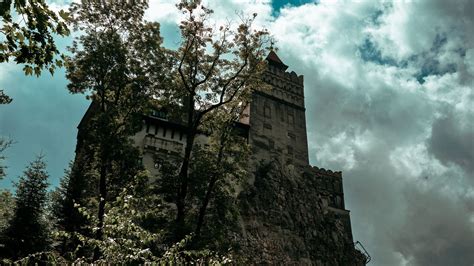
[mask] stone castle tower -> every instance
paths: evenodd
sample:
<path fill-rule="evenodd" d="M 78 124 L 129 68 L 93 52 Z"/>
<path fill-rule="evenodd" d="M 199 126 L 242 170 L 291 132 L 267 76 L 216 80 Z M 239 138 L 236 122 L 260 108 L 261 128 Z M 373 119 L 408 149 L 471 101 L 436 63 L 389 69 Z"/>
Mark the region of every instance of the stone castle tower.
<path fill-rule="evenodd" d="M 271 51 L 267 57 L 268 67 L 261 78 L 272 88 L 253 91 L 250 107 L 247 111 L 249 128 L 248 137 L 252 150 L 252 161 L 255 167 L 255 174 L 250 186 L 240 194 L 241 205 L 244 250 L 253 257 L 252 263 L 320 265 L 363 265 L 369 258 L 356 251 L 353 241 L 349 211 L 345 209 L 342 178 L 342 173 L 315 167 L 309 165 L 306 125 L 303 76 L 299 76 L 294 72 L 286 72 L 288 66 L 283 63 L 275 52 Z M 264 172 L 261 168 L 262 164 L 268 166 Z"/>
<path fill-rule="evenodd" d="M 268 63 L 268 67 L 263 76 L 263 80 L 271 86 L 271 90 L 258 90 L 254 92 L 250 106 L 249 121 L 250 126 L 249 139 L 249 143 L 254 147 L 253 156 L 258 160 L 268 160 L 269 158 L 277 160 L 283 164 L 301 166 L 308 165 L 308 151 L 304 99 L 303 76 L 299 76 L 294 72 L 289 73 L 284 71 L 289 67 L 280 60 L 275 52 L 271 51 L 267 58 Z"/>

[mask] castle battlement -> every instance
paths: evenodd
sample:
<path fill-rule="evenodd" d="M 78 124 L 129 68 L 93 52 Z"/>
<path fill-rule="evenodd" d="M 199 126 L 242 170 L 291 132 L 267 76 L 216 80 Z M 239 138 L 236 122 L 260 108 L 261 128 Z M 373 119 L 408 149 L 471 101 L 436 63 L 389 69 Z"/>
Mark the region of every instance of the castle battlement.
<path fill-rule="evenodd" d="M 342 173 L 341 171 L 337 171 L 327 170 L 323 168 L 319 168 L 315 166 L 312 166 L 312 169 L 316 171 L 316 173 L 326 176 L 329 176 L 338 178 L 342 178 Z"/>
<path fill-rule="evenodd" d="M 285 71 L 280 68 L 270 65 L 269 66 L 266 74 L 269 75 L 273 76 L 275 78 L 280 79 L 287 82 L 292 84 L 294 86 L 301 87 L 302 89 L 304 81 L 304 76 L 302 75 L 298 75 L 293 71 L 289 72 Z"/>
<path fill-rule="evenodd" d="M 271 90 L 261 92 L 273 98 L 281 104 L 298 108 L 304 111 L 304 79 L 303 75 L 298 75 L 293 71 L 290 72 L 286 71 L 288 67 L 278 57 L 275 52 L 271 51 L 267 58 L 268 65 L 267 69 L 263 74 L 262 78 L 267 84 L 271 86 Z"/>

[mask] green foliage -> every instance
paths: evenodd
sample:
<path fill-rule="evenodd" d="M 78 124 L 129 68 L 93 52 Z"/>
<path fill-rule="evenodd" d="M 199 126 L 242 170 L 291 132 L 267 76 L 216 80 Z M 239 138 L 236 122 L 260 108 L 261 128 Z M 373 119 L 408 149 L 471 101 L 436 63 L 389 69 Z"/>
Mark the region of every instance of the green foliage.
<path fill-rule="evenodd" d="M 184 265 L 188 264 L 201 265 L 221 265 L 232 264 L 233 260 L 231 254 L 221 255 L 216 252 L 207 249 L 195 250 L 186 250 L 186 248 L 193 240 L 193 235 L 191 234 L 182 239 L 181 241 L 175 244 L 160 258 L 159 263 L 161 265 Z"/>
<path fill-rule="evenodd" d="M 55 222 L 55 229 L 67 232 L 77 232 L 84 235 L 92 235 L 92 232 L 89 227 L 89 220 L 73 206 L 77 204 L 83 206 L 90 206 L 89 201 L 87 199 L 93 196 L 92 192 L 96 182 L 91 182 L 91 178 L 86 173 L 87 165 L 80 163 L 72 164 L 71 162 L 69 170 L 66 170 L 65 175 L 61 180 L 59 186 L 51 194 L 51 220 Z M 75 250 L 80 241 L 76 238 L 72 237 L 57 239 L 56 249 L 62 254 Z"/>
<path fill-rule="evenodd" d="M 65 265 L 67 264 L 67 260 L 66 260 L 57 253 L 55 252 L 49 251 L 45 251 L 47 252 L 40 252 L 29 254 L 25 257 L 15 261 L 8 260 L 4 260 L 3 263 L 6 265 Z"/>
<path fill-rule="evenodd" d="M 146 1 L 132 2 L 124 1 L 108 5 L 102 1 L 73 3 L 69 13 L 75 30 L 84 32 L 74 42 L 70 49 L 72 56 L 66 59 L 67 76 L 69 80 L 68 89 L 73 93 L 85 93 L 92 101 L 90 114 L 80 129 L 83 139 L 82 144 L 79 148 L 75 164 L 82 164 L 84 168 L 81 174 L 83 178 L 98 185 L 94 195 L 97 206 L 98 227 L 96 239 L 102 238 L 106 202 L 114 199 L 121 190 L 142 167 L 139 158 L 139 152 L 132 144 L 129 137 L 139 130 L 141 125 L 141 117 L 148 104 L 154 84 L 161 81 L 162 40 L 159 34 L 159 24 L 144 21 L 143 14 L 148 5 Z"/>
<path fill-rule="evenodd" d="M 7 224 L 8 225 L 9 221 L 13 215 L 13 212 L 15 204 L 15 200 L 10 191 L 6 190 L 2 190 L 1 192 L 0 190 L 0 232 L 3 232 L 6 228 Z"/>
<path fill-rule="evenodd" d="M 253 18 L 243 19 L 241 24 L 232 29 L 230 24 L 217 29 L 210 28 L 207 20 L 213 11 L 201 6 L 197 0 L 196 5 L 183 1 L 177 7 L 189 16 L 181 24 L 183 43 L 177 51 L 164 51 L 158 24 L 144 21 L 143 15 L 148 2 L 130 3 L 126 1 L 107 6 L 101 1 L 73 4 L 69 13 L 75 29 L 85 33 L 78 37 L 70 49 L 72 56 L 66 59 L 67 76 L 70 81 L 68 88 L 72 93 L 84 93 L 92 100 L 91 111 L 79 128 L 81 136 L 76 159 L 67 183 L 72 184 L 78 180 L 86 180 L 94 185 L 84 187 L 92 191 L 85 196 L 68 192 L 78 190 L 64 184 L 58 193 L 61 205 L 58 209 L 59 224 L 65 229 L 59 239 L 72 239 L 79 244 L 70 257 L 77 258 L 84 256 L 84 261 L 100 260 L 109 262 L 143 263 L 157 260 L 166 253 L 164 248 L 175 242 L 169 234 L 172 228 L 181 233 L 175 241 L 195 230 L 196 234 L 179 252 L 169 253 L 172 261 L 190 262 L 193 258 L 206 257 L 202 262 L 210 263 L 215 253 L 191 253 L 190 248 L 218 247 L 226 236 L 226 230 L 233 227 L 237 212 L 235 206 L 235 188 L 247 174 L 245 170 L 248 148 L 244 140 L 234 129 L 253 87 L 263 85 L 259 75 L 264 68 L 264 46 L 268 32 L 251 30 Z M 182 163 L 163 164 L 158 187 L 135 192 L 132 178 L 141 170 L 138 162 L 139 152 L 131 146 L 130 136 L 137 132 L 141 123 L 141 114 L 145 113 L 152 96 L 162 107 L 180 110 L 188 126 L 186 150 Z M 74 209 L 96 227 L 86 226 L 97 235 L 79 232 L 78 227 L 66 229 L 68 221 L 60 217 L 74 203 L 81 207 Z M 175 213 L 168 202 L 150 194 L 150 190 L 164 192 L 164 199 L 176 202 L 179 217 L 186 218 L 186 223 L 174 223 L 170 217 Z M 198 132 L 207 132 L 210 141 L 207 147 L 194 146 L 194 139 Z M 77 167 L 80 179 L 73 177 Z M 221 245 L 220 250 L 227 251 L 228 245 Z M 190 212 L 183 216 L 179 216 L 185 210 Z M 95 250 L 93 259 L 90 250 Z M 206 216 L 209 223 L 203 223 Z M 98 193 L 92 190 L 99 187 Z"/>
<path fill-rule="evenodd" d="M 188 194 L 192 189 L 191 165 L 195 139 L 199 131 L 203 131 L 202 126 L 206 120 L 212 120 L 213 113 L 230 112 L 236 116 L 239 109 L 229 108 L 229 105 L 243 104 L 248 101 L 253 88 L 262 87 L 264 83 L 261 79 L 261 74 L 265 68 L 264 56 L 266 52 L 266 46 L 270 41 L 267 30 L 253 30 L 252 24 L 257 14 L 250 18 L 241 17 L 241 23 L 236 25 L 227 24 L 219 27 L 212 25 L 210 21 L 213 11 L 202 5 L 200 1 L 182 1 L 177 6 L 186 18 L 180 23 L 181 37 L 180 47 L 175 51 L 170 51 L 172 62 L 170 73 L 172 80 L 170 86 L 161 88 L 158 98 L 162 101 L 164 106 L 171 106 L 181 103 L 179 109 L 187 127 L 184 155 L 177 179 L 178 189 L 175 201 L 177 206 L 177 222 L 176 237 L 181 238 L 185 229 L 186 210 L 192 209 Z M 215 181 L 211 178 L 208 185 L 212 192 Z M 204 204 L 208 205 L 208 199 Z"/>
<path fill-rule="evenodd" d="M 54 40 L 54 35 L 65 36 L 69 35 L 69 31 L 67 26 L 68 14 L 62 10 L 57 14 L 48 7 L 45 0 L 4 0 L 0 2 L 0 63 L 7 62 L 12 58 L 14 62 L 21 64 L 25 64 L 23 70 L 26 75 L 34 75 L 39 76 L 43 69 L 47 69 L 52 75 L 56 68 L 62 66 L 62 60 L 56 57 L 59 53 Z M 0 90 L 0 104 L 11 103 L 11 98 L 4 94 L 3 90 Z"/>
<path fill-rule="evenodd" d="M 6 174 L 5 169 L 6 171 L 6 166 L 3 165 L 3 161 L 5 160 L 5 155 L 3 154 L 5 150 L 9 147 L 10 147 L 13 142 L 13 141 L 6 138 L 0 136 L 0 180 L 4 178 Z"/>
<path fill-rule="evenodd" d="M 4 92 L 1 88 L 0 90 L 0 104 L 7 104 L 11 102 L 12 101 L 11 97 L 10 97 L 4 93 Z"/>
<path fill-rule="evenodd" d="M 37 252 L 43 251 L 48 249 L 50 244 L 50 238 L 48 229 L 44 215 L 44 209 L 47 199 L 48 175 L 46 171 L 46 165 L 41 155 L 26 168 L 26 169 L 16 185 L 15 206 L 13 216 L 4 232 L 2 234 L 2 241 L 5 245 L 2 249 L 2 256 L 18 258 Z"/>
<path fill-rule="evenodd" d="M 99 179 L 97 170 L 98 166 L 97 153 L 97 144 L 89 142 L 90 144 L 78 151 L 75 162 L 71 166 L 61 181 L 60 185 L 53 194 L 54 195 L 52 210 L 54 216 L 59 230 L 71 233 L 70 237 L 65 237 L 58 240 L 57 250 L 62 254 L 73 251 L 79 254 L 88 250 L 76 250 L 77 245 L 81 243 L 75 232 L 91 238 L 94 234 L 91 224 L 98 222 L 96 213 L 98 209 L 98 194 L 97 190 Z M 138 150 L 132 146 L 128 139 L 124 139 L 122 143 L 118 143 L 113 146 L 115 150 L 109 158 L 110 166 L 107 176 L 107 190 L 106 201 L 114 201 L 122 192 L 123 188 L 128 188 L 133 180 L 134 175 L 142 169 L 142 165 L 138 159 Z M 82 209 L 87 210 L 87 217 L 75 207 L 80 205 Z"/>
<path fill-rule="evenodd" d="M 210 20 L 214 11 L 202 5 L 200 1 L 182 1 L 176 6 L 186 17 L 180 24 L 181 34 L 181 46 L 175 51 L 169 51 L 174 59 L 172 71 L 173 77 L 173 87 L 168 96 L 175 98 L 186 96 L 195 103 L 194 107 L 205 114 L 235 99 L 240 98 L 249 93 L 253 85 L 264 84 L 259 77 L 265 66 L 264 59 L 266 51 L 266 44 L 269 43 L 268 31 L 251 29 L 256 13 L 250 18 L 241 17 L 241 23 L 236 25 L 229 23 L 218 26 L 212 25 Z"/>
<path fill-rule="evenodd" d="M 70 9 L 72 22 L 75 30 L 80 30 L 85 33 L 76 38 L 70 50 L 73 56 L 67 58 L 67 76 L 70 81 L 69 90 L 74 93 L 92 93 L 91 98 L 96 101 L 106 104 L 107 108 L 135 108 L 139 110 L 143 105 L 137 104 L 150 96 L 150 88 L 161 82 L 163 59 L 162 38 L 160 37 L 159 24 L 155 22 L 145 22 L 143 16 L 145 10 L 148 6 L 147 1 L 132 2 L 122 1 L 107 6 L 101 1 L 91 1 L 83 3 L 74 3 Z M 128 121 L 129 117 L 117 117 L 122 121 Z M 117 116 L 130 114 L 116 113 Z"/>
<path fill-rule="evenodd" d="M 61 232 L 57 235 L 60 239 L 67 238 L 71 238 L 78 239 L 80 243 L 74 254 L 70 256 L 72 260 L 91 261 L 91 253 L 76 252 L 82 250 L 87 250 L 91 251 L 97 249 L 101 255 L 95 262 L 105 262 L 114 264 L 127 263 L 142 263 L 146 261 L 157 260 L 149 249 L 159 239 L 159 235 L 143 228 L 140 224 L 143 216 L 150 215 L 151 209 L 156 210 L 155 205 L 150 203 L 157 203 L 157 200 L 152 197 L 147 197 L 141 198 L 143 195 L 139 189 L 142 185 L 147 176 L 137 176 L 134 183 L 123 189 L 121 193 L 114 200 L 107 203 L 107 211 L 105 215 L 103 231 L 103 239 L 99 239 L 77 232 Z M 88 224 L 95 224 L 98 218 L 90 212 L 90 209 L 76 204 L 75 207 L 83 216 L 90 220 Z M 92 228 L 92 230 L 97 230 L 97 228 Z"/>
<path fill-rule="evenodd" d="M 157 228 L 150 226 L 150 221 L 161 221 L 172 217 L 168 206 L 160 197 L 154 193 L 145 171 L 135 177 L 133 182 L 123 189 L 115 199 L 107 203 L 102 240 L 75 232 L 58 231 L 55 236 L 60 239 L 73 238 L 80 240 L 76 252 L 67 255 L 69 261 L 82 264 L 92 263 L 97 264 L 121 264 L 132 265 L 149 263 L 163 265 L 178 263 L 190 263 L 220 265 L 231 261 L 228 256 L 223 256 L 208 250 L 189 250 L 188 246 L 192 239 L 190 236 L 176 244 L 170 244 L 166 242 L 167 231 L 165 227 Z M 97 218 L 88 209 L 77 204 L 75 208 L 85 217 L 91 219 L 90 224 L 94 224 Z M 96 259 L 91 258 L 94 249 L 99 249 L 100 257 Z M 89 253 L 83 251 L 88 249 Z"/>

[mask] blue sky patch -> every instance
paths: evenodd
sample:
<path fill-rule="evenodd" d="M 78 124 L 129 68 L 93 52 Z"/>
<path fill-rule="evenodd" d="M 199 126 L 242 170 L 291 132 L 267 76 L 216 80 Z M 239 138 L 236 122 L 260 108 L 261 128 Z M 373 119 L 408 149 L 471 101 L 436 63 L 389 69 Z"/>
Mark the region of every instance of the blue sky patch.
<path fill-rule="evenodd" d="M 366 61 L 367 62 L 372 62 L 381 65 L 399 66 L 398 65 L 396 61 L 396 60 L 390 57 L 383 56 L 379 48 L 374 43 L 370 38 L 366 38 L 363 43 L 364 44 L 360 45 L 358 49 L 360 53 L 362 60 Z"/>
<path fill-rule="evenodd" d="M 273 15 L 276 16 L 278 16 L 280 12 L 280 9 L 286 6 L 300 6 L 309 3 L 314 3 L 316 4 L 320 1 L 318 0 L 272 0 Z"/>

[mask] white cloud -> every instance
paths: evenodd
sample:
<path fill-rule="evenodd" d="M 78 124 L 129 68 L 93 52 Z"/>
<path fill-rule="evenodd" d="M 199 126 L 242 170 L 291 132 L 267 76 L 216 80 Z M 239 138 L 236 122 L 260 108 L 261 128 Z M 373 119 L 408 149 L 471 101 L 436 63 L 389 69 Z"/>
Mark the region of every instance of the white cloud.
<path fill-rule="evenodd" d="M 150 0 L 148 9 L 145 13 L 145 19 L 152 21 L 158 21 L 161 23 L 179 23 L 180 19 L 180 15 L 176 7 L 177 1 L 173 0 Z"/>
<path fill-rule="evenodd" d="M 339 165 L 342 169 L 346 171 L 352 169 L 356 163 L 355 159 L 354 150 L 350 144 L 351 140 L 344 131 L 329 140 L 330 142 L 320 143 L 316 153 L 316 157 L 318 161 L 322 166 L 327 165 Z"/>
<path fill-rule="evenodd" d="M 11 62 L 9 63 L 4 63 L 0 64 L 0 82 L 7 79 L 8 78 L 14 73 L 17 71 L 21 71 L 21 69 L 15 64 Z M 5 88 L 0 88 L 0 89 L 4 89 Z"/>

